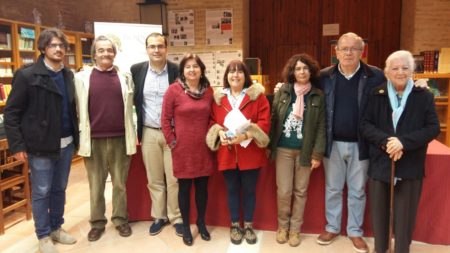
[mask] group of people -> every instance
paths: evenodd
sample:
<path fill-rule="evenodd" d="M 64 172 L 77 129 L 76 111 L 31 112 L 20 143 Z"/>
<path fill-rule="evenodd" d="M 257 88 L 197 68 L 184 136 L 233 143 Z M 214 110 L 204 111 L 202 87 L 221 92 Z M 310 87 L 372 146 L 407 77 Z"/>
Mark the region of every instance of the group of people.
<path fill-rule="evenodd" d="M 195 185 L 196 223 L 201 239 L 208 241 L 212 238 L 206 226 L 205 218 L 208 196 L 208 178 L 217 170 L 223 174 L 227 190 L 227 198 L 230 217 L 230 239 L 233 244 L 256 243 L 257 239 L 253 226 L 258 175 L 270 158 L 276 161 L 278 223 L 276 241 L 295 247 L 301 243 L 300 235 L 310 173 L 324 163 L 326 188 L 325 199 L 327 226 L 317 239 L 318 244 L 328 245 L 340 235 L 344 184 L 348 190 L 348 209 L 347 234 L 357 252 L 369 252 L 363 237 L 362 227 L 366 198 L 365 187 L 368 177 L 371 210 L 376 252 L 383 253 L 387 250 L 389 223 L 389 194 L 391 161 L 395 162 L 395 252 L 409 252 L 424 172 L 424 163 L 427 144 L 440 132 L 432 94 L 412 82 L 414 66 L 412 55 L 406 51 L 397 51 L 387 58 L 384 72 L 361 61 L 364 42 L 357 34 L 347 33 L 341 36 L 336 47 L 339 64 L 320 70 L 318 62 L 306 54 L 293 55 L 287 62 L 283 72 L 284 83 L 277 86 L 271 107 L 262 85 L 251 81 L 249 70 L 241 60 L 232 60 L 226 68 L 222 89 L 213 90 L 205 74 L 205 65 L 196 54 L 186 54 L 178 66 L 167 60 L 167 39 L 160 33 L 151 33 L 144 42 L 150 60 L 131 66 L 131 75 L 116 68 L 113 61 L 118 51 L 113 41 L 104 35 L 94 39 L 92 47 L 93 67 L 74 74 L 62 64 L 68 43 L 64 34 L 57 29 L 50 28 L 41 32 L 37 43 L 41 54 L 36 63 L 17 70 L 12 83 L 13 87 L 5 108 L 5 128 L 11 152 L 20 160 L 28 159 L 31 173 L 33 217 L 40 250 L 45 253 L 58 252 L 52 241 L 72 245 L 77 239 L 62 229 L 66 189 L 72 156 L 77 148 L 79 155 L 84 157 L 90 188 L 90 230 L 87 237 L 89 241 L 100 240 L 106 225 L 104 192 L 106 179 L 110 173 L 113 187 L 111 220 L 120 235 L 125 237 L 133 234 L 127 218 L 126 183 L 131 156 L 135 154 L 137 141 L 141 144 L 152 204 L 151 215 L 154 220 L 149 229 L 150 235 L 158 235 L 167 224 L 172 224 L 176 233 L 186 245 L 194 244 L 189 219 L 191 187 Z M 133 105 L 137 115 L 137 132 L 133 120 Z"/>

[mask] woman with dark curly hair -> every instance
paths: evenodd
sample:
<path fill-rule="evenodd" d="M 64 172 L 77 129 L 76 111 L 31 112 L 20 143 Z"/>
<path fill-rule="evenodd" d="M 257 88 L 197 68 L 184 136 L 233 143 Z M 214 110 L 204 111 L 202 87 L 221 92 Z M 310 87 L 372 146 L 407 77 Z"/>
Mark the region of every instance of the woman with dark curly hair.
<path fill-rule="evenodd" d="M 306 54 L 298 54 L 291 57 L 286 64 L 283 71 L 284 84 L 275 95 L 272 105 L 272 125 L 270 137 L 271 158 L 276 160 L 277 203 L 278 209 L 278 228 L 276 236 L 277 242 L 281 244 L 288 242 L 290 246 L 295 247 L 300 244 L 300 229 L 303 222 L 303 217 L 307 196 L 307 190 L 311 171 L 320 166 L 325 149 L 325 104 L 323 92 L 317 88 L 319 69 L 318 63 L 310 56 Z"/>

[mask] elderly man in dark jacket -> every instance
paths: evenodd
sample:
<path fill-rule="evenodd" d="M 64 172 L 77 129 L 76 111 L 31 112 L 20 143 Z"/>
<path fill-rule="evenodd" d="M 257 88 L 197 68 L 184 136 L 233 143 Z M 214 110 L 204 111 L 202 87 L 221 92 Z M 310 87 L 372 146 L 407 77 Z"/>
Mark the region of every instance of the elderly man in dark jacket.
<path fill-rule="evenodd" d="M 385 80 L 383 73 L 379 68 L 365 64 L 360 60 L 364 49 L 364 43 L 361 37 L 353 33 L 345 33 L 339 39 L 336 48 L 337 57 L 340 62 L 336 65 L 321 70 L 319 86 L 325 92 L 326 106 L 326 123 L 327 143 L 324 161 L 326 190 L 325 203 L 327 224 L 323 233 L 317 238 L 317 242 L 322 245 L 328 245 L 340 234 L 341 228 L 342 206 L 342 198 L 344 183 L 348 187 L 348 209 L 347 234 L 357 252 L 368 252 L 368 246 L 362 238 L 363 234 L 362 226 L 366 201 L 365 186 L 367 179 L 367 172 L 369 164 L 367 149 L 365 144 L 358 134 L 358 127 L 367 102 L 368 95 L 371 90 Z"/>
<path fill-rule="evenodd" d="M 58 29 L 51 28 L 41 32 L 38 42 L 38 48 L 42 52 L 36 63 L 22 68 L 15 73 L 12 83 L 12 90 L 4 110 L 5 120 L 5 128 L 10 150 L 18 160 L 28 159 L 31 172 L 32 198 L 32 209 L 36 234 L 39 240 L 39 248 L 41 253 L 51 253 L 58 252 L 54 246 L 52 240 L 64 244 L 74 244 L 77 240 L 62 229 L 65 200 L 65 192 L 73 153 L 78 144 L 78 123 L 74 97 L 74 91 L 73 74 L 70 69 L 64 67 L 63 62 L 65 53 L 68 43 L 64 34 Z"/>

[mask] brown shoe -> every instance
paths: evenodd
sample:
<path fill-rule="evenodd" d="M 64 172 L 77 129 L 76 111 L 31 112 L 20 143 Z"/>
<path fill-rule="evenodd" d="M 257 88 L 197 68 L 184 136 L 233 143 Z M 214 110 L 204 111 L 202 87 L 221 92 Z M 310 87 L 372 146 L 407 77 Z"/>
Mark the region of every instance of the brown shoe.
<path fill-rule="evenodd" d="M 91 228 L 91 229 L 88 234 L 88 241 L 95 241 L 99 240 L 101 236 L 105 230 L 105 228 Z"/>
<path fill-rule="evenodd" d="M 352 242 L 353 243 L 353 247 L 355 251 L 361 253 L 365 253 L 369 252 L 369 251 L 368 247 L 366 243 L 362 237 L 348 237 Z"/>
<path fill-rule="evenodd" d="M 131 228 L 128 223 L 124 223 L 124 224 L 117 226 L 116 225 L 116 230 L 118 230 L 120 235 L 120 236 L 125 237 L 131 236 L 132 232 Z"/>
<path fill-rule="evenodd" d="M 316 241 L 319 245 L 328 245 L 332 243 L 339 235 L 338 233 L 334 233 L 326 231 L 325 231 L 320 234 Z"/>

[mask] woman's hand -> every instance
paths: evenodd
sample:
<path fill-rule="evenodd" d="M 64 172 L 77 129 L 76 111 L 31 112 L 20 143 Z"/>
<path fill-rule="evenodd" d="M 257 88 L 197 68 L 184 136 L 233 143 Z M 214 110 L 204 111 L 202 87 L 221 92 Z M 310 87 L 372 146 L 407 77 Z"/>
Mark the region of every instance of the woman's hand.
<path fill-rule="evenodd" d="M 319 167 L 321 163 L 321 161 L 313 159 L 311 161 L 311 171 Z"/>
<path fill-rule="evenodd" d="M 403 151 L 398 151 L 398 152 L 391 154 L 390 153 L 390 158 L 394 161 L 396 161 L 400 159 L 401 159 L 402 155 L 403 155 Z"/>
<path fill-rule="evenodd" d="M 219 134 L 221 145 L 226 146 L 224 145 L 229 145 L 229 141 L 226 135 L 224 130 L 220 130 L 219 133 Z"/>
<path fill-rule="evenodd" d="M 238 144 L 248 139 L 248 135 L 246 134 L 238 134 L 238 135 L 234 137 L 229 140 L 229 144 Z"/>
<path fill-rule="evenodd" d="M 394 154 L 398 152 L 403 150 L 403 146 L 402 144 L 397 137 L 389 137 L 386 146 L 386 151 L 390 156 L 392 158 Z"/>

